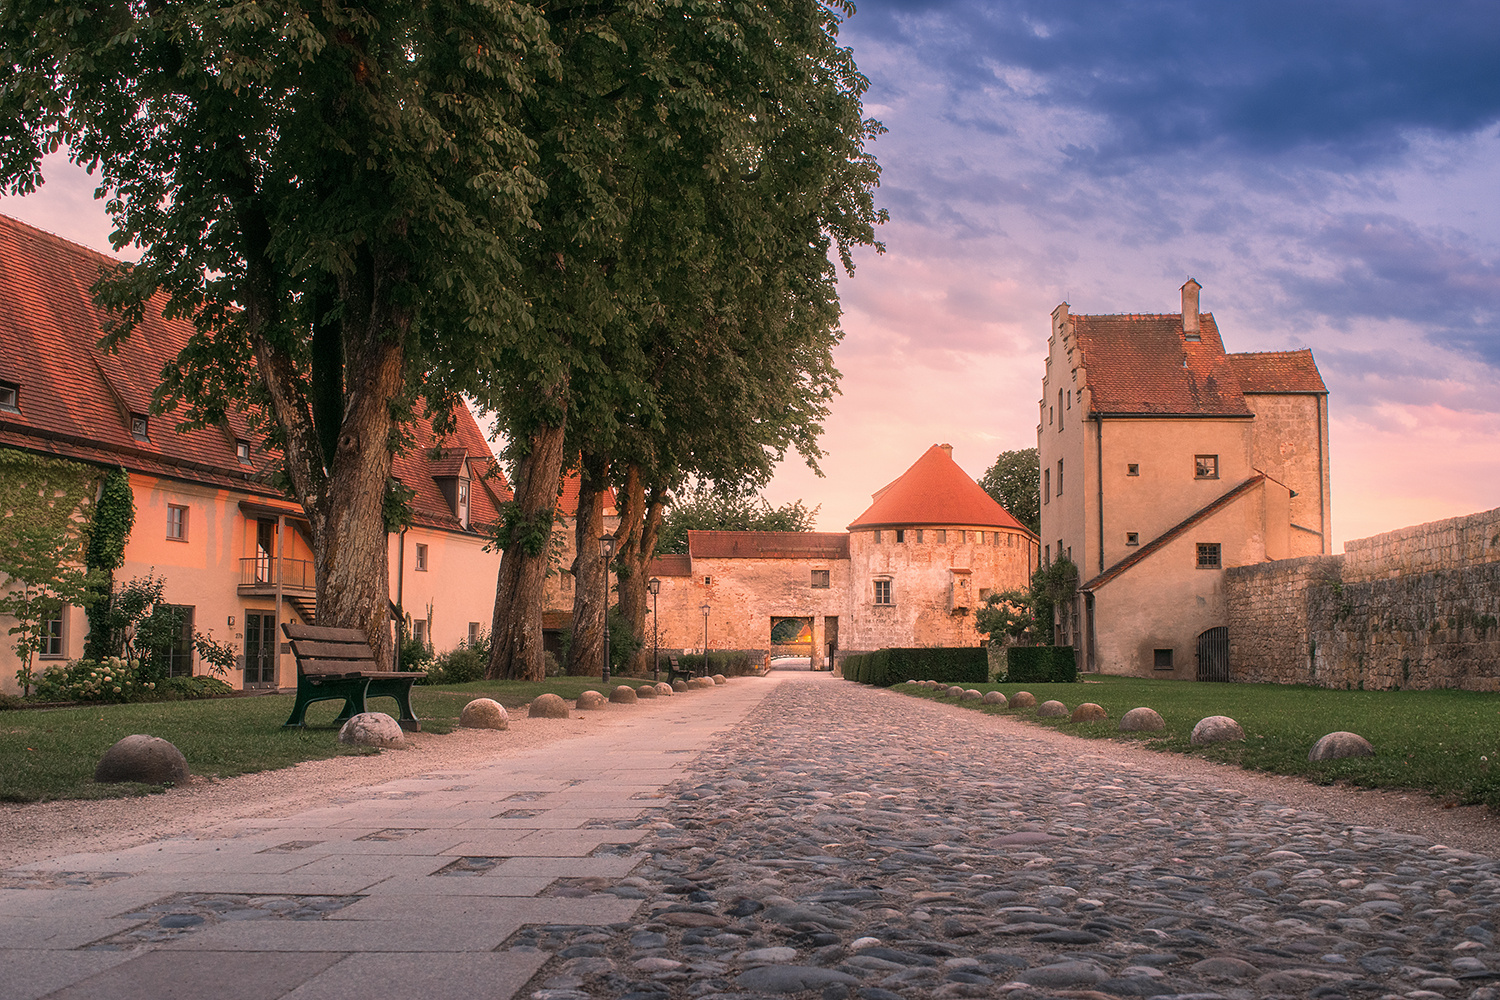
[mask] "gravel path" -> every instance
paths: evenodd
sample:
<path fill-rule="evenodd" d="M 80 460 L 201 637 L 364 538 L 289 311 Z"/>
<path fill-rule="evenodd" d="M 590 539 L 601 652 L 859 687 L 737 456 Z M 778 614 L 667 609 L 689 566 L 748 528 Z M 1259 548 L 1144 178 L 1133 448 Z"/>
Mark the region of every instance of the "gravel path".
<path fill-rule="evenodd" d="M 782 683 L 740 727 L 699 758 L 695 774 L 646 825 L 645 860 L 624 881 L 574 880 L 556 892 L 608 892 L 645 901 L 634 922 L 608 927 L 531 929 L 519 943 L 554 953 L 526 991 L 535 1000 L 732 1000 L 780 996 L 824 1000 L 978 997 L 1376 998 L 1461 997 L 1500 1000 L 1500 868 L 1494 819 L 1468 810 L 1458 817 L 1417 798 L 1326 789 L 1100 741 L 1085 742 L 1009 720 L 840 682 L 810 678 Z"/>

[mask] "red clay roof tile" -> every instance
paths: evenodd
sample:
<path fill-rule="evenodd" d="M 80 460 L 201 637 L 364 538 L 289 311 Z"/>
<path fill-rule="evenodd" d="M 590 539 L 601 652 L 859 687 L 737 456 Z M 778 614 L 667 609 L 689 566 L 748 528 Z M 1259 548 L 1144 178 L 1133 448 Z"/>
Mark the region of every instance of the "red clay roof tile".
<path fill-rule="evenodd" d="M 1174 414 L 1250 416 L 1232 365 L 1227 360 L 1213 314 L 1200 314 L 1200 341 L 1185 340 L 1181 314 L 1075 316 L 1071 318 L 1092 398 L 1091 411 L 1104 414 Z"/>
<path fill-rule="evenodd" d="M 765 531 L 707 531 L 689 530 L 688 535 L 689 556 L 693 559 L 710 558 L 824 559 L 839 560 L 848 558 L 848 537 L 845 533 Z"/>
<path fill-rule="evenodd" d="M 957 526 L 1026 529 L 958 466 L 945 448 L 935 444 L 900 477 L 875 494 L 875 501 L 849 528 L 876 528 L 890 526 Z"/>
<path fill-rule="evenodd" d="M 1228 354 L 1227 357 L 1238 378 L 1242 392 L 1249 394 L 1311 393 L 1327 393 L 1327 389 L 1321 378 L 1310 349 L 1290 351 Z"/>

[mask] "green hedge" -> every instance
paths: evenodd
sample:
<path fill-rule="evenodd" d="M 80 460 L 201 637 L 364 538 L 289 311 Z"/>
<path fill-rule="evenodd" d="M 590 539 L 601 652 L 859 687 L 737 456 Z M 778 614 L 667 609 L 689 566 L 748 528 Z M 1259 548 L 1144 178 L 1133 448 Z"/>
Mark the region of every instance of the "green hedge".
<path fill-rule="evenodd" d="M 981 647 L 955 648 L 890 648 L 846 657 L 841 663 L 844 678 L 872 685 L 889 687 L 910 680 L 931 680 L 955 683 L 985 683 L 988 679 L 988 651 Z"/>
<path fill-rule="evenodd" d="M 1072 646 L 1045 646 L 1035 647 L 1013 646 L 1006 650 L 1007 682 L 1034 683 L 1071 683 L 1077 680 L 1076 657 Z"/>

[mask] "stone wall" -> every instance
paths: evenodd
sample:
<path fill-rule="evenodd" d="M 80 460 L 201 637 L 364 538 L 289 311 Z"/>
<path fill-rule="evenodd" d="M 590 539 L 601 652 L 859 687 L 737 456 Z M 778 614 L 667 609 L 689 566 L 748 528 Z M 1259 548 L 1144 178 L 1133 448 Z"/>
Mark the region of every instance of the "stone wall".
<path fill-rule="evenodd" d="M 1500 690 L 1500 511 L 1496 510 L 1421 525 L 1346 543 L 1344 556 L 1302 558 L 1226 570 L 1232 669 L 1237 681 L 1308 684 L 1335 688 Z"/>

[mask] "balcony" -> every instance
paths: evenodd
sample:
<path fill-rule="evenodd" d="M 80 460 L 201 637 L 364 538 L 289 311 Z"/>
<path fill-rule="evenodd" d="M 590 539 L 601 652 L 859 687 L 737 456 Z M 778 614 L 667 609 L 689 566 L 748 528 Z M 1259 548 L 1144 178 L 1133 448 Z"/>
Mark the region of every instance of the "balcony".
<path fill-rule="evenodd" d="M 276 559 L 266 556 L 244 558 L 240 559 L 240 580 L 236 592 L 242 596 L 275 596 L 278 588 L 278 579 Z M 309 560 L 282 559 L 280 572 L 281 588 L 285 595 L 313 595 L 316 591 L 313 563 Z"/>

